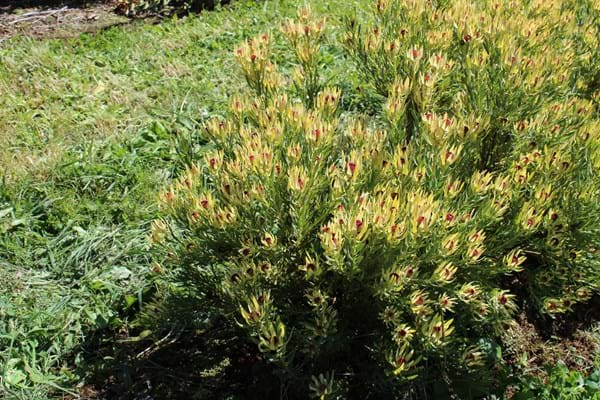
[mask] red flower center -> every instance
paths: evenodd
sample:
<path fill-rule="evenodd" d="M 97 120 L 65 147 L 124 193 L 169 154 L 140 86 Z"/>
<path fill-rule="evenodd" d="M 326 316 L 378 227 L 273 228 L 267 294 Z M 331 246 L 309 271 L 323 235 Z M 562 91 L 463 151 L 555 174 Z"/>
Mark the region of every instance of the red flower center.
<path fill-rule="evenodd" d="M 351 174 L 354 174 L 356 167 L 356 163 L 352 162 L 349 162 L 347 165 L 348 169 L 350 170 Z"/>
<path fill-rule="evenodd" d="M 356 227 L 357 231 L 360 231 L 363 225 L 363 222 L 360 220 L 358 218 L 355 222 Z"/>

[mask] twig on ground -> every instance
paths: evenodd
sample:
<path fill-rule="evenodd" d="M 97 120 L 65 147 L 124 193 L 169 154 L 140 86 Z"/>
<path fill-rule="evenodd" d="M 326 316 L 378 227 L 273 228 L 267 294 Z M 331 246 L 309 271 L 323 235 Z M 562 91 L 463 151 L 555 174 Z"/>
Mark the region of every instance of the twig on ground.
<path fill-rule="evenodd" d="M 29 16 L 11 21 L 9 24 L 12 25 L 19 23 L 28 21 L 32 21 L 36 22 L 42 19 L 44 19 L 61 12 L 68 11 L 70 7 L 66 6 L 62 8 L 54 10 L 31 13 L 28 12 Z"/>
<path fill-rule="evenodd" d="M 169 340 L 170 336 L 174 333 L 173 328 L 167 335 L 155 343 L 138 354 L 137 353 L 136 359 L 144 358 L 157 351 L 163 347 L 171 344 L 175 342 L 179 339 L 179 334 Z"/>
<path fill-rule="evenodd" d="M 26 17 L 39 16 L 48 14 L 52 13 L 56 11 L 56 9 L 52 9 L 50 10 L 38 11 L 34 11 L 22 14 L 21 17 Z M 67 8 L 66 6 L 62 8 Z"/>

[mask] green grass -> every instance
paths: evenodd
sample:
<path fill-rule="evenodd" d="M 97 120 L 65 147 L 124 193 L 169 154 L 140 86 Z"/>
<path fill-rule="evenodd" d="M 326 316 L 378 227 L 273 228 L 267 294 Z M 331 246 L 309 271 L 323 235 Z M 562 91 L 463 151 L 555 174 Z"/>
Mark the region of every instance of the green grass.
<path fill-rule="evenodd" d="M 153 261 L 146 238 L 150 222 L 159 215 L 156 207 L 158 190 L 191 159 L 202 152 L 203 141 L 199 128 L 206 117 L 223 113 L 229 97 L 244 85 L 233 60 L 233 50 L 238 43 L 265 30 L 277 31 L 283 18 L 294 16 L 298 3 L 291 0 L 255 2 L 237 2 L 235 6 L 180 19 L 169 19 L 154 25 L 142 21 L 71 39 L 35 40 L 20 36 L 4 42 L 0 50 L 0 229 L 0 397 L 22 399 L 43 399 L 78 393 L 77 384 L 85 374 L 85 344 L 103 333 L 127 331 L 133 314 L 153 284 L 147 278 Z M 316 11 L 330 15 L 335 24 L 338 14 L 348 10 L 348 3 L 340 0 L 312 2 Z M 330 73 L 335 76 L 337 54 L 329 54 Z M 356 5 L 369 3 L 361 0 Z"/>
<path fill-rule="evenodd" d="M 96 35 L 84 34 L 75 39 L 41 41 L 25 38 L 17 38 L 5 43 L 0 50 L 0 130 L 0 161 L 10 177 L 33 172 L 46 175 L 61 158 L 66 147 L 73 144 L 111 138 L 115 140 L 134 133 L 156 118 L 169 122 L 177 115 L 183 113 L 196 118 L 221 110 L 229 95 L 241 85 L 240 74 L 235 73 L 232 50 L 239 42 L 264 30 L 277 29 L 282 18 L 294 15 L 298 2 L 280 0 L 255 3 L 241 1 L 233 7 L 186 18 L 150 25 L 140 21 L 129 26 L 112 28 Z M 314 3 L 318 11 L 332 15 L 348 8 L 347 3 L 337 0 Z"/>

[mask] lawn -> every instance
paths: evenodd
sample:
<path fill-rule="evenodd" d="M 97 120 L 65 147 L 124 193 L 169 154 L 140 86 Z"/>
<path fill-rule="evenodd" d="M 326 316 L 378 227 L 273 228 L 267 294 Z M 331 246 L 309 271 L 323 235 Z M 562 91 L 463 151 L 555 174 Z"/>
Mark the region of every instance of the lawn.
<path fill-rule="evenodd" d="M 199 160 L 213 148 L 202 127 L 209 118 L 226 115 L 230 98 L 246 83 L 235 60 L 234 50 L 239 43 L 264 31 L 272 32 L 283 74 L 291 74 L 290 51 L 278 29 L 286 18 L 295 16 L 299 3 L 292 0 L 238 1 L 233 5 L 200 14 L 149 21 L 141 19 L 91 34 L 59 39 L 42 39 L 17 36 L 0 43 L 0 397 L 12 399 L 96 398 L 100 399 L 185 398 L 248 398 L 257 394 L 244 392 L 249 369 L 228 370 L 233 358 L 245 353 L 237 345 L 214 338 L 201 314 L 169 315 L 178 305 L 168 303 L 169 293 L 178 288 L 168 287 L 161 278 L 161 255 L 151 250 L 149 237 L 151 222 L 162 215 L 158 205 L 159 194 L 192 162 Z M 331 28 L 324 47 L 325 77 L 344 87 L 357 88 L 357 71 L 347 69 L 346 55 L 339 48 L 328 44 L 338 38 L 344 15 L 372 4 L 369 0 L 309 0 L 315 14 L 327 15 Z M 565 341 L 555 340 L 552 348 L 573 358 L 568 367 L 589 373 L 600 360 L 596 353 L 579 359 L 573 355 L 573 347 L 600 348 L 600 328 L 589 324 Z M 523 337 L 536 345 L 546 362 L 553 357 L 543 350 L 545 340 L 524 329 Z M 370 107 L 370 99 L 344 98 L 345 108 Z M 567 386 L 579 378 L 562 369 L 553 376 Z M 513 356 L 528 364 L 527 346 L 517 342 Z M 233 356 L 223 357 L 225 347 Z"/>

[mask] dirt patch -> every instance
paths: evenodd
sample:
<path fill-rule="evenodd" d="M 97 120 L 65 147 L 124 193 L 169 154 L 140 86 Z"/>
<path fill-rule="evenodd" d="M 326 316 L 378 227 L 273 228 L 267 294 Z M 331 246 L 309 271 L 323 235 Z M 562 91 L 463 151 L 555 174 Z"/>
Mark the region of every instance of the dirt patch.
<path fill-rule="evenodd" d="M 504 340 L 507 351 L 507 360 L 509 364 L 524 364 L 532 375 L 544 375 L 544 365 L 554 365 L 560 360 L 570 369 L 579 371 L 585 374 L 593 370 L 600 350 L 600 324 L 591 324 L 582 329 L 580 327 L 570 330 L 568 336 L 553 336 L 547 339 L 542 336 L 536 327 L 528 318 L 526 314 L 522 313 L 518 317 L 515 325 L 509 329 L 504 336 Z"/>
<path fill-rule="evenodd" d="M 76 36 L 81 33 L 94 32 L 111 26 L 128 23 L 129 19 L 116 13 L 116 0 L 86 2 L 78 1 L 39 1 L 34 0 L 26 1 L 16 0 L 0 6 L 0 44 L 9 38 L 22 35 L 37 38 L 64 38 Z"/>

